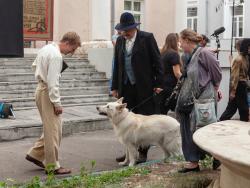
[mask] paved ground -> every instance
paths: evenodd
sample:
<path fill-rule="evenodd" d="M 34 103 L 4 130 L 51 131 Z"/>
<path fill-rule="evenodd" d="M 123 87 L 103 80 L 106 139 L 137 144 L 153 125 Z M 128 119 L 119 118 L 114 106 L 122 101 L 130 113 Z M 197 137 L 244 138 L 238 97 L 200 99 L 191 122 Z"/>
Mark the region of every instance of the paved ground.
<path fill-rule="evenodd" d="M 123 150 L 123 148 L 116 138 L 112 130 L 103 130 L 105 131 L 86 132 L 88 133 L 75 134 L 71 136 L 63 138 L 60 154 L 61 165 L 66 167 L 70 167 L 74 174 L 79 174 L 81 163 L 85 164 L 85 166 L 89 169 L 91 160 L 96 160 L 96 166 L 94 171 L 99 171 L 115 169 L 120 168 L 116 162 L 115 157 L 121 154 Z M 13 178 L 19 182 L 23 182 L 29 180 L 34 176 L 40 176 L 42 179 L 46 177 L 43 170 L 29 162 L 24 159 L 27 151 L 33 144 L 36 139 L 32 138 L 17 141 L 7 142 L 0 142 L 0 181 L 5 180 L 8 178 Z M 155 147 L 149 150 L 149 159 L 161 159 L 163 155 L 162 151 L 158 148 Z"/>
<path fill-rule="evenodd" d="M 112 127 L 107 118 L 107 117 L 99 115 L 94 104 L 91 106 L 79 106 L 65 107 L 62 115 L 63 121 L 63 134 L 68 135 L 73 133 L 77 133 L 89 131 L 102 130 Z M 16 119 L 0 119 L 0 141 L 9 141 L 21 139 L 29 137 L 38 137 L 41 133 L 42 129 L 41 128 L 42 123 L 37 109 L 33 109 L 16 111 Z"/>

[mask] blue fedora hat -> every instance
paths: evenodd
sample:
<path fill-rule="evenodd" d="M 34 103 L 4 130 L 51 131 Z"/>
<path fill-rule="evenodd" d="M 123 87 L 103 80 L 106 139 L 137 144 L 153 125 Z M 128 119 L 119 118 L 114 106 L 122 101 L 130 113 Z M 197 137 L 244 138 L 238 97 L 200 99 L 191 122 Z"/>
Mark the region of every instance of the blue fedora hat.
<path fill-rule="evenodd" d="M 140 25 L 140 23 L 136 23 L 134 17 L 131 13 L 127 12 L 125 12 L 121 15 L 120 19 L 120 23 L 118 23 L 115 27 L 116 30 L 125 31 L 130 29 L 135 28 L 139 25 Z"/>

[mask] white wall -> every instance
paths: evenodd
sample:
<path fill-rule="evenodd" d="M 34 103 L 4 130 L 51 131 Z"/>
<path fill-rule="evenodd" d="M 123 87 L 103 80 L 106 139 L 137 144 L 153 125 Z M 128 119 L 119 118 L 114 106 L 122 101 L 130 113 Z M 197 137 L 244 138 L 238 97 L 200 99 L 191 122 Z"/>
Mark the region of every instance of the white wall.
<path fill-rule="evenodd" d="M 91 48 L 89 49 L 88 50 L 88 58 L 91 64 L 94 65 L 95 65 L 95 67 L 98 71 L 105 72 L 108 79 L 109 78 L 111 77 L 112 64 L 113 52 L 113 48 Z"/>
<path fill-rule="evenodd" d="M 88 41 L 89 39 L 90 33 L 90 29 L 89 25 L 90 25 L 89 17 L 91 16 L 89 10 L 89 1 L 91 0 L 76 0 L 72 1 L 66 0 L 55 0 L 54 3 L 54 34 L 54 41 L 59 41 L 63 35 L 65 33 L 69 31 L 73 31 L 77 32 L 80 36 L 82 41 Z"/>
<path fill-rule="evenodd" d="M 250 38 L 250 26 L 249 21 L 250 23 L 249 19 L 250 21 L 250 10 L 249 12 L 250 8 L 250 2 L 249 0 L 245 0 L 244 3 L 244 37 Z"/>
<path fill-rule="evenodd" d="M 198 22 L 197 29 L 198 33 L 204 34 L 207 35 L 208 33 L 208 16 L 207 18 L 208 13 L 207 0 L 203 0 L 198 2 Z"/>
<path fill-rule="evenodd" d="M 110 28 L 111 26 L 111 1 L 109 0 L 91 0 L 92 5 L 92 9 L 91 13 L 92 17 L 91 16 L 92 22 L 92 33 L 91 40 L 110 40 L 111 34 Z"/>
<path fill-rule="evenodd" d="M 186 0 L 185 1 L 181 0 L 176 0 L 176 4 L 175 6 L 176 12 L 175 10 L 175 15 L 172 16 L 175 16 L 175 31 L 179 33 L 180 32 L 184 29 L 186 28 L 186 24 L 187 20 L 186 22 L 187 8 L 187 4 Z"/>
<path fill-rule="evenodd" d="M 208 0 L 208 23 L 206 25 L 208 30 L 208 34 L 209 36 L 217 29 L 223 26 L 224 26 L 224 19 L 223 21 L 224 15 L 224 6 L 220 7 L 220 8 L 216 13 L 216 6 L 219 6 L 221 1 L 215 0 Z M 221 37 L 224 35 L 220 35 Z M 203 0 L 199 0 L 201 1 Z M 226 29 L 227 31 L 227 28 Z"/>

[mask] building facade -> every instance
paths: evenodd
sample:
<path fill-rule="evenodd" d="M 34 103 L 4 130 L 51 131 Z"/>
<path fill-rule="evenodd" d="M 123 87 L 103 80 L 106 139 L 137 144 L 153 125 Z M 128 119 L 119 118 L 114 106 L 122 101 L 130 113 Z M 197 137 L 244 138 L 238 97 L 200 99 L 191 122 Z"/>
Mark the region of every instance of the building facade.
<path fill-rule="evenodd" d="M 232 32 L 232 12 L 233 0 L 149 0 L 76 0 L 72 1 L 64 0 L 54 0 L 54 6 L 53 39 L 58 41 L 65 32 L 73 30 L 79 33 L 83 41 L 93 41 L 104 40 L 109 41 L 114 31 L 114 27 L 119 21 L 120 15 L 126 11 L 131 12 L 135 17 L 136 21 L 141 22 L 140 29 L 154 33 L 154 34 L 160 47 L 164 42 L 166 35 L 171 32 L 179 32 L 183 29 L 189 27 L 200 33 L 210 36 L 216 29 L 222 26 L 226 28 L 225 32 L 220 36 L 224 39 L 230 39 Z M 250 9 L 250 1 L 235 0 L 234 35 L 235 38 L 246 37 L 250 37 L 250 24 L 247 24 L 247 20 L 250 16 L 250 12 L 246 10 Z"/>
<path fill-rule="evenodd" d="M 181 19 L 185 16 L 185 0 L 109 0 L 76 0 L 72 1 L 64 0 L 54 0 L 54 32 L 53 37 L 57 42 L 63 34 L 68 31 L 73 30 L 79 33 L 83 41 L 92 41 L 105 40 L 109 41 L 114 32 L 114 28 L 117 23 L 119 23 L 119 19 L 121 14 L 126 11 L 131 12 L 135 17 L 136 21 L 141 22 L 140 29 L 154 33 L 154 34 L 159 45 L 163 44 L 167 33 L 179 31 L 186 26 L 185 20 Z"/>
<path fill-rule="evenodd" d="M 229 95 L 229 89 L 230 71 L 231 65 L 228 59 L 232 49 L 234 52 L 234 47 L 235 39 L 240 38 L 250 38 L 250 24 L 248 24 L 250 16 L 250 11 L 246 11 L 250 9 L 250 1 L 248 0 L 186 0 L 186 4 L 181 4 L 181 6 L 185 6 L 186 11 L 186 15 L 180 19 L 186 20 L 186 27 L 190 28 L 198 32 L 198 33 L 207 35 L 211 39 L 211 43 L 209 44 L 211 48 L 217 48 L 218 44 L 220 44 L 220 52 L 218 58 L 220 65 L 222 69 L 222 82 L 220 88 L 223 94 L 223 97 L 218 106 L 218 115 L 220 116 L 225 109 L 228 101 Z M 219 35 L 219 39 L 220 43 L 217 43 L 214 37 L 211 36 L 217 28 L 221 27 L 225 27 L 225 32 Z M 234 3 L 235 7 L 233 10 L 233 3 Z M 237 115 L 234 117 L 237 118 Z"/>
<path fill-rule="evenodd" d="M 250 18 L 250 4 L 249 0 L 216 0 L 76 0 L 72 1 L 66 0 L 54 0 L 54 22 L 53 26 L 54 30 L 53 37 L 55 41 L 59 41 L 63 34 L 68 31 L 75 31 L 79 33 L 83 42 L 98 41 L 110 41 L 116 24 L 119 23 L 119 19 L 121 14 L 126 11 L 131 12 L 135 17 L 136 21 L 141 22 L 140 29 L 153 33 L 159 46 L 162 46 L 168 33 L 173 32 L 179 32 L 185 28 L 191 28 L 199 33 L 209 36 L 211 40 L 210 46 L 215 49 L 217 44 L 211 34 L 217 29 L 221 27 L 225 27 L 225 32 L 220 35 L 220 42 L 221 50 L 218 57 L 223 71 L 223 80 L 220 88 L 223 94 L 223 98 L 218 107 L 218 116 L 223 112 L 228 102 L 230 71 L 230 64 L 228 60 L 230 53 L 232 30 L 233 1 L 235 1 L 233 32 L 233 38 L 250 37 L 250 24 L 248 24 L 248 18 Z M 100 64 L 100 71 L 105 71 L 110 76 L 111 65 L 113 52 L 112 48 L 102 49 L 93 48 L 88 51 L 89 58 L 92 63 L 96 63 L 97 69 Z M 37 48 L 44 45 L 44 42 L 37 42 Z M 104 59 L 106 60 L 104 65 Z"/>
<path fill-rule="evenodd" d="M 186 26 L 200 33 L 210 36 L 214 31 L 220 27 L 224 26 L 226 30 L 222 35 L 222 39 L 231 39 L 232 33 L 232 27 L 233 5 L 233 1 L 235 2 L 234 14 L 233 31 L 233 37 L 236 38 L 250 37 L 250 27 L 248 23 L 248 19 L 245 19 L 250 17 L 249 8 L 250 10 L 250 1 L 246 0 L 185 0 L 187 1 L 186 7 L 187 11 L 186 17 L 182 18 L 186 20 Z"/>

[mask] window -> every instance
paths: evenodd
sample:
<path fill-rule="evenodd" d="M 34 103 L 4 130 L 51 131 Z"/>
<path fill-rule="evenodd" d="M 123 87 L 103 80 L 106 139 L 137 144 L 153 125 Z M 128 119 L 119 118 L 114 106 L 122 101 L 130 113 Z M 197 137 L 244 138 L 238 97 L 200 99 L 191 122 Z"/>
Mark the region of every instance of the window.
<path fill-rule="evenodd" d="M 142 24 L 137 27 L 141 29 L 142 29 L 143 26 L 143 1 L 139 0 L 125 0 L 124 3 L 124 10 L 127 12 L 129 12 L 133 14 L 135 19 L 135 22 L 139 22 L 142 23 Z"/>
<path fill-rule="evenodd" d="M 190 7 L 188 8 L 187 9 L 187 28 L 189 28 L 197 32 L 197 14 L 198 10 L 197 12 L 197 7 Z"/>
<path fill-rule="evenodd" d="M 236 6 L 234 10 L 233 28 L 233 37 L 239 38 L 243 37 L 243 18 L 244 20 L 243 11 L 243 7 L 241 4 L 240 6 Z M 233 16 L 233 6 L 231 9 L 232 14 Z"/>

